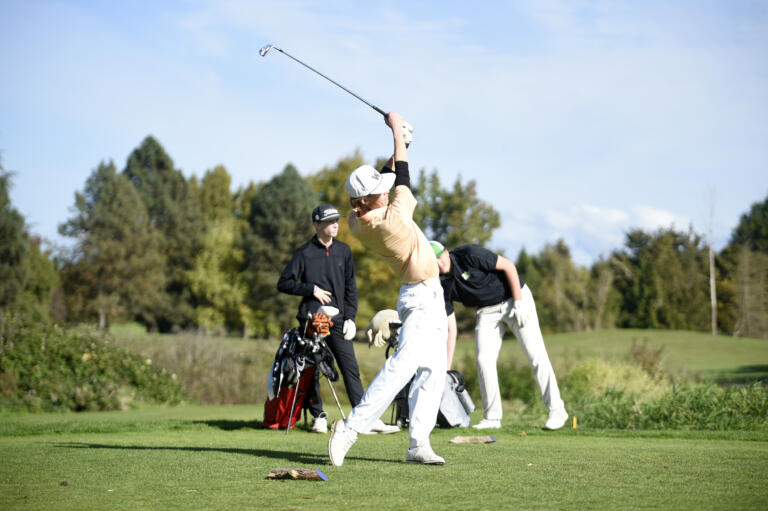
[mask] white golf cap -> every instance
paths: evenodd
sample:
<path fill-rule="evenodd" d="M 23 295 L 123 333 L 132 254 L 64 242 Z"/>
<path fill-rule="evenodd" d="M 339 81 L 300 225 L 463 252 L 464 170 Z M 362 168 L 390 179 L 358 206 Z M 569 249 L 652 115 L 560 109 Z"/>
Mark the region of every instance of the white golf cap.
<path fill-rule="evenodd" d="M 351 198 L 355 199 L 374 194 L 379 194 L 387 192 L 392 188 L 395 180 L 395 173 L 389 173 L 381 174 L 373 167 L 369 165 L 363 165 L 352 172 L 348 178 L 346 184 L 347 191 L 349 192 Z"/>

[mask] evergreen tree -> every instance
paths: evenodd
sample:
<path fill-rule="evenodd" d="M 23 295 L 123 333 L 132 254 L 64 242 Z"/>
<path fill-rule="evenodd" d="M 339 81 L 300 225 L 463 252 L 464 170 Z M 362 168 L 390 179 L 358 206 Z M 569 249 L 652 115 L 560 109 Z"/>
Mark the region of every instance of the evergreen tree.
<path fill-rule="evenodd" d="M 312 209 L 317 205 L 317 199 L 314 192 L 293 166 L 289 164 L 278 174 L 257 191 L 252 200 L 248 220 L 249 230 L 243 241 L 245 257 L 244 276 L 248 289 L 246 303 L 252 312 L 249 322 L 250 331 L 259 334 L 279 335 L 294 323 L 299 298 L 277 292 L 276 286 L 279 276 L 297 248 L 309 240 L 314 233 L 311 218 Z"/>
<path fill-rule="evenodd" d="M 701 237 L 691 231 L 684 233 L 669 229 L 661 229 L 652 235 L 639 230 L 632 230 L 627 235 L 625 252 L 615 252 L 610 261 L 614 269 L 615 286 L 621 297 L 620 326 L 638 328 L 662 328 L 704 330 L 709 330 L 709 315 L 708 252 Z"/>
<path fill-rule="evenodd" d="M 757 202 L 751 205 L 749 212 L 742 215 L 738 224 L 733 230 L 729 244 L 729 246 L 745 246 L 750 250 L 768 254 L 768 197 L 761 202 Z"/>
<path fill-rule="evenodd" d="M 29 247 L 29 243 L 23 216 L 12 206 L 10 198 L 11 173 L 5 171 L 0 163 L 0 308 L 12 306 L 23 289 L 27 279 L 27 268 L 24 263 Z"/>
<path fill-rule="evenodd" d="M 768 197 L 763 201 L 752 204 L 749 211 L 742 215 L 732 234 L 728 244 L 717 257 L 718 279 L 718 329 L 741 336 L 768 338 Z"/>
<path fill-rule="evenodd" d="M 197 195 L 191 192 L 189 185 L 180 171 L 175 169 L 171 159 L 157 140 L 149 135 L 129 156 L 123 173 L 133 184 L 138 191 L 148 211 L 151 224 L 161 234 L 161 250 L 165 259 L 166 286 L 164 298 L 158 306 L 158 326 L 164 332 L 176 327 L 186 327 L 194 323 L 195 317 L 191 294 L 187 278 L 194 265 L 194 260 L 202 245 L 204 226 L 200 204 Z"/>
<path fill-rule="evenodd" d="M 587 285 L 589 278 L 588 270 L 576 266 L 571 259 L 570 249 L 563 240 L 559 240 L 553 245 L 547 243 L 535 260 L 536 275 L 540 276 L 540 280 L 536 287 L 531 287 L 536 301 L 539 319 L 543 331 L 576 331 L 585 330 L 589 325 L 587 310 L 589 302 L 587 295 Z"/>
<path fill-rule="evenodd" d="M 60 280 L 58 270 L 49 253 L 42 250 L 41 246 L 42 242 L 38 236 L 29 240 L 29 250 L 24 262 L 27 269 L 28 278 L 24 288 L 17 298 L 17 308 L 28 317 L 34 321 L 41 322 L 50 322 L 52 319 L 55 294 L 60 288 Z M 61 316 L 54 319 L 63 319 Z"/>
<path fill-rule="evenodd" d="M 84 190 L 75 194 L 75 215 L 59 227 L 60 234 L 76 238 L 76 246 L 65 268 L 65 287 L 75 299 L 71 304 L 75 314 L 97 316 L 100 327 L 106 328 L 115 317 L 137 317 L 151 327 L 156 327 L 158 319 L 156 313 L 164 283 L 163 257 L 159 250 L 159 236 L 153 228 L 146 208 L 136 190 L 124 176 L 117 174 L 114 164 L 101 162 L 87 180 Z"/>

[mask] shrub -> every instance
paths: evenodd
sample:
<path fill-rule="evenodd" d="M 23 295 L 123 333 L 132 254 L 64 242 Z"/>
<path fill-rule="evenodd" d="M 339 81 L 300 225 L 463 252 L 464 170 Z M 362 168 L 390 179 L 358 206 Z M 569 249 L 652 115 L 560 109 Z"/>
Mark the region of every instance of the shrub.
<path fill-rule="evenodd" d="M 506 400 L 519 400 L 528 405 L 535 403 L 540 399 L 540 394 L 529 365 L 522 365 L 513 360 L 499 360 L 497 364 L 497 370 L 501 399 Z M 475 354 L 467 353 L 457 365 L 457 369 L 461 372 L 467 387 L 473 398 L 478 401 L 480 400 L 480 390 L 478 380 Z"/>
<path fill-rule="evenodd" d="M 662 395 L 668 391 L 671 386 L 661 377 L 654 378 L 640 366 L 628 363 L 612 362 L 597 358 L 590 358 L 576 365 L 561 381 L 561 386 L 564 397 L 569 401 L 578 401 L 590 397 L 599 397 L 609 395 L 622 395 L 635 402 L 643 402 Z"/>
<path fill-rule="evenodd" d="M 653 379 L 641 366 L 624 363 L 610 363 L 600 359 L 590 359 L 578 365 L 563 378 L 563 396 L 570 413 L 579 417 L 580 423 L 587 427 L 629 429 L 756 430 L 768 429 L 768 387 L 758 383 L 745 387 L 721 387 L 715 384 L 688 383 L 675 386 L 670 384 L 656 371 L 657 376 Z"/>
<path fill-rule="evenodd" d="M 2 407 L 8 409 L 39 411 L 74 410 L 115 410 L 133 406 L 140 402 L 178 404 L 183 397 L 182 390 L 167 371 L 153 367 L 151 359 L 145 359 L 115 346 L 110 335 L 91 328 L 66 329 L 53 325 L 34 323 L 19 316 L 5 315 L 0 317 L 0 376 Z"/>

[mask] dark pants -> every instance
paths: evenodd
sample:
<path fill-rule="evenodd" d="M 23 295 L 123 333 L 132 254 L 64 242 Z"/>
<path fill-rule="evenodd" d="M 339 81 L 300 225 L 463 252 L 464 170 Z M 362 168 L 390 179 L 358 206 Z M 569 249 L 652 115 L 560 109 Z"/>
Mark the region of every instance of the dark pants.
<path fill-rule="evenodd" d="M 340 321 L 331 328 L 331 334 L 325 340 L 334 356 L 344 382 L 347 395 L 352 406 L 356 406 L 361 400 L 363 393 L 358 364 L 355 356 L 353 342 L 344 340 L 342 331 L 343 321 Z M 320 371 L 315 371 L 314 381 L 307 395 L 308 401 L 306 405 L 313 417 L 317 417 L 323 410 L 323 405 L 320 394 Z"/>

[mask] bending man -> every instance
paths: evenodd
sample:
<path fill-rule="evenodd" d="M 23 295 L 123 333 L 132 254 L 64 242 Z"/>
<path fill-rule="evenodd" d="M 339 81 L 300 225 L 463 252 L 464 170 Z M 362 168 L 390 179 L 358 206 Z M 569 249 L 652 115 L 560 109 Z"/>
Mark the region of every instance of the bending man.
<path fill-rule="evenodd" d="M 333 465 L 340 466 L 359 433 L 368 429 L 390 404 L 397 393 L 416 374 L 409 394 L 410 416 L 410 446 L 406 455 L 406 463 L 444 464 L 445 460 L 432 451 L 429 436 L 435 424 L 445 380 L 447 324 L 437 265 L 431 246 L 423 233 L 413 220 L 413 213 L 417 203 L 411 191 L 402 116 L 390 112 L 384 119 L 392 131 L 395 147 L 394 154 L 380 174 L 368 164 L 356 169 L 348 178 L 346 185 L 354 209 L 348 218 L 351 231 L 370 250 L 385 258 L 392 266 L 401 279 L 401 287 L 397 307 L 402 324 L 399 333 L 399 346 L 370 384 L 359 405 L 354 408 L 346 421 L 336 420 L 329 442 L 329 455 Z M 394 185 L 394 199 L 389 204 L 389 190 Z"/>
<path fill-rule="evenodd" d="M 450 252 L 437 242 L 431 241 L 438 262 L 448 318 L 448 369 L 451 365 L 458 331 L 452 302 L 457 301 L 469 307 L 476 307 L 476 346 L 478 377 L 485 417 L 473 427 L 480 429 L 501 428 L 502 407 L 497 372 L 497 361 L 506 327 L 510 328 L 520 344 L 528 360 L 543 400 L 549 411 L 544 429 L 554 430 L 562 427 L 568 417 L 544 343 L 531 290 L 520 278 L 513 262 L 478 245 L 463 245 Z"/>

